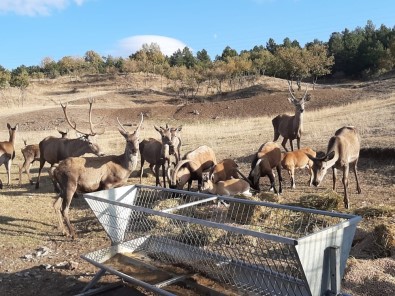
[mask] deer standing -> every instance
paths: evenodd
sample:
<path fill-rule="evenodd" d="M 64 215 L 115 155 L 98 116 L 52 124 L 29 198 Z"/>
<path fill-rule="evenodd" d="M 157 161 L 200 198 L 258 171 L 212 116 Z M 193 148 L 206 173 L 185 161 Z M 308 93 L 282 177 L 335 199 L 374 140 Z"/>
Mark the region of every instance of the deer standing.
<path fill-rule="evenodd" d="M 98 156 L 102 156 L 104 155 L 96 141 L 95 136 L 98 134 L 93 131 L 93 129 L 91 117 L 93 100 L 89 99 L 90 108 L 89 109 L 89 115 L 90 133 L 85 133 L 77 129 L 76 123 L 72 124 L 67 114 L 67 102 L 66 105 L 61 104 L 66 120 L 71 127 L 77 132 L 83 136 L 75 139 L 59 138 L 51 136 L 45 138 L 39 143 L 40 155 L 40 164 L 36 186 L 36 190 L 39 186 L 40 178 L 42 169 L 47 161 L 51 166 L 68 157 L 73 157 L 80 156 L 86 153 L 92 153 Z"/>
<path fill-rule="evenodd" d="M 300 100 L 296 99 L 294 95 L 291 90 L 291 86 L 289 84 L 289 92 L 292 97 L 288 98 L 289 102 L 293 104 L 295 108 L 295 113 L 293 116 L 286 114 L 282 114 L 277 116 L 272 120 L 272 124 L 274 129 L 274 142 L 277 141 L 280 135 L 283 137 L 282 145 L 284 149 L 288 152 L 286 144 L 289 139 L 291 149 L 293 152 L 293 140 L 296 139 L 298 149 L 300 149 L 300 141 L 303 129 L 303 115 L 305 102 L 310 101 L 310 95 L 307 95 L 307 86 L 305 92 L 303 96 Z"/>
<path fill-rule="evenodd" d="M 75 193 L 87 193 L 121 186 L 125 184 L 131 172 L 135 170 L 137 163 L 139 147 L 139 133 L 143 120 L 143 115 L 141 115 L 141 120 L 136 130 L 132 133 L 127 132 L 123 125 L 118 121 L 120 126 L 119 131 L 126 141 L 125 152 L 120 155 L 111 155 L 100 157 L 70 157 L 62 161 L 55 167 L 51 168 L 51 174 L 55 189 L 59 193 L 59 197 L 54 204 L 55 211 L 58 215 L 60 229 L 67 235 L 64 226 L 63 219 L 66 224 L 70 234 L 73 239 L 76 237 L 74 229 L 71 224 L 69 218 L 69 207 Z"/>
<path fill-rule="evenodd" d="M 22 178 L 22 174 L 23 170 L 24 170 L 28 177 L 30 184 L 34 184 L 34 183 L 31 178 L 30 173 L 30 169 L 33 163 L 40 160 L 40 153 L 39 144 L 33 144 L 27 145 L 27 140 L 23 139 L 25 147 L 21 149 L 21 152 L 24 158 L 24 160 L 23 164 L 19 166 L 19 183 L 21 186 Z M 67 138 L 68 134 L 68 130 L 64 131 L 58 130 L 57 128 L 57 131 L 61 134 L 61 138 Z"/>
<path fill-rule="evenodd" d="M 172 136 L 170 130 L 166 124 L 166 128 L 153 126 L 161 136 L 161 141 L 153 138 L 145 139 L 139 143 L 139 147 L 141 160 L 140 175 L 140 185 L 142 181 L 143 169 L 145 161 L 147 161 L 151 170 L 155 176 L 156 180 L 156 186 L 161 186 L 160 178 L 159 173 L 159 169 L 162 168 L 163 187 L 166 187 L 166 163 L 169 168 L 170 160 L 170 154 L 174 154 L 175 150 L 172 141 Z"/>
<path fill-rule="evenodd" d="M 342 182 L 344 187 L 344 205 L 347 210 L 349 207 L 349 200 L 347 191 L 349 171 L 350 167 L 353 169 L 355 175 L 357 192 L 360 194 L 361 190 L 358 179 L 357 172 L 357 163 L 359 158 L 360 146 L 360 137 L 356 129 L 351 126 L 345 126 L 336 131 L 334 136 L 330 138 L 328 145 L 327 152 L 323 157 L 316 158 L 308 154 L 307 155 L 313 162 L 313 185 L 318 187 L 326 174 L 328 169 L 332 167 L 333 175 L 333 190 L 336 190 L 337 169 L 341 169 L 343 172 Z"/>
<path fill-rule="evenodd" d="M 14 146 L 16 137 L 16 133 L 18 129 L 19 124 L 16 124 L 14 128 L 8 123 L 7 122 L 7 126 L 9 133 L 9 141 L 4 141 L 0 142 L 0 167 L 3 163 L 4 164 L 6 168 L 8 178 L 8 182 L 7 185 L 10 185 L 11 181 L 11 172 L 12 160 L 14 159 L 15 155 L 15 150 Z M 2 187 L 2 183 L 0 180 L 1 187 L 0 190 Z"/>

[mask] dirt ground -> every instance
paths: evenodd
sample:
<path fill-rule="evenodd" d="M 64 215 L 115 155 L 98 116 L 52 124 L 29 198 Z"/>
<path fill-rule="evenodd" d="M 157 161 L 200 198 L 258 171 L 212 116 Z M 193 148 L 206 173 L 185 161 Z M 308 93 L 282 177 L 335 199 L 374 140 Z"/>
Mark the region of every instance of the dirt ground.
<path fill-rule="evenodd" d="M 167 92 L 156 84 L 148 85 L 143 80 L 120 78 L 115 80 L 94 78 L 86 80 L 63 81 L 56 84 L 48 82 L 35 82 L 26 90 L 23 106 L 20 99 L 10 100 L 11 96 L 18 97 L 15 92 L 3 93 L 0 99 L 8 111 L 0 116 L 0 127 L 5 127 L 7 122 L 20 124 L 20 130 L 27 131 L 53 130 L 54 126 L 66 125 L 63 114 L 58 104 L 60 99 L 67 99 L 75 121 L 86 121 L 87 112 L 86 97 L 95 97 L 94 114 L 101 126 L 116 129 L 116 118 L 125 123 L 135 123 L 141 111 L 148 117 L 173 122 L 203 121 L 231 118 L 255 117 L 293 111 L 291 105 L 284 111 L 284 97 L 288 95 L 285 82 L 267 77 L 255 85 L 238 91 L 228 91 L 220 95 L 202 96 L 188 101 Z M 52 202 L 48 202 L 48 194 L 52 192 L 51 186 L 44 186 L 36 192 L 29 184 L 13 184 L 0 192 L 0 232 L 2 236 L 0 243 L 0 295 L 74 295 L 79 293 L 94 276 L 98 269 L 79 257 L 90 251 L 100 249 L 109 245 L 107 236 L 83 199 L 75 198 L 72 205 L 72 222 L 78 231 L 79 238 L 73 242 L 59 233 L 52 211 Z M 380 258 L 373 258 L 370 250 L 375 247 L 371 228 L 382 223 L 395 225 L 394 211 L 364 216 L 364 226 L 358 229 L 342 285 L 342 290 L 356 296 L 395 295 L 395 250 Z M 395 207 L 395 158 L 393 154 L 383 158 L 362 155 L 359 166 L 360 181 L 364 186 L 363 194 L 357 196 L 353 194 L 355 208 L 374 206 L 380 208 Z M 395 79 L 356 84 L 320 85 L 312 93 L 312 99 L 308 106 L 309 110 L 345 105 L 352 102 L 373 98 L 387 98 L 395 92 Z M 286 190 L 283 199 L 289 199 L 315 193 L 312 188 L 305 186 L 294 191 Z M 111 283 L 118 280 L 114 275 L 105 275 L 101 283 Z M 19 212 L 17 216 L 10 215 L 12 207 L 17 207 Z M 138 183 L 138 179 L 133 174 L 128 183 Z M 370 236 L 372 241 L 369 245 L 361 246 L 361 242 L 367 245 L 365 238 Z M 241 169 L 248 169 L 249 163 L 241 163 Z M 302 184 L 307 184 L 307 176 L 298 181 Z M 40 217 L 36 211 L 49 213 Z M 355 184 L 351 181 L 350 188 L 355 188 Z M 327 176 L 327 185 L 331 182 Z"/>

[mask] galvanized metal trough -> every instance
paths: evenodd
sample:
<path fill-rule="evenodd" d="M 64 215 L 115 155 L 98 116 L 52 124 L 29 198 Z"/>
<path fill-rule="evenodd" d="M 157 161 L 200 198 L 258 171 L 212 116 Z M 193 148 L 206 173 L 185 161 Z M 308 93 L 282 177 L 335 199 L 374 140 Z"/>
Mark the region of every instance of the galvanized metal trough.
<path fill-rule="evenodd" d="M 223 290 L 209 295 L 339 295 L 341 279 L 343 275 L 357 224 L 362 218 L 357 216 L 284 205 L 182 191 L 142 185 L 133 185 L 86 194 L 84 197 L 111 240 L 111 245 L 82 256 L 85 260 L 101 269 L 81 293 L 91 293 L 93 287 L 105 273 L 115 274 L 125 281 L 161 295 L 178 295 L 170 286 L 187 282 L 191 283 L 191 277 L 201 276 L 221 285 Z M 196 284 L 201 287 L 206 284 Z"/>

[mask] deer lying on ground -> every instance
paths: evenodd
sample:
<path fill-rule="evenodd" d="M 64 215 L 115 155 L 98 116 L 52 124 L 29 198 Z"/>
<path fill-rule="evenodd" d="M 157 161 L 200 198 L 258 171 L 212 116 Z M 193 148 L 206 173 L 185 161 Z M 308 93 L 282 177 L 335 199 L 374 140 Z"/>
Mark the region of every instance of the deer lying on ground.
<path fill-rule="evenodd" d="M 14 128 L 8 123 L 7 122 L 7 126 L 9 133 L 9 140 L 0 142 L 0 167 L 3 163 L 4 164 L 6 168 L 8 179 L 7 185 L 10 185 L 11 181 L 11 170 L 12 162 L 15 157 L 15 151 L 14 144 L 15 146 L 16 133 L 18 129 L 19 124 L 16 124 Z M 2 182 L 0 182 L 0 189 L 2 189 Z"/>
<path fill-rule="evenodd" d="M 276 194 L 282 194 L 282 187 L 281 164 L 281 153 L 280 146 L 273 142 L 268 142 L 262 145 L 254 157 L 252 161 L 251 168 L 248 179 L 250 180 L 251 187 L 259 192 L 260 190 L 259 183 L 260 177 L 268 176 L 270 183 L 270 190 L 273 189 Z M 274 167 L 276 169 L 278 174 L 279 184 L 279 188 L 278 193 L 275 186 L 275 180 L 273 172 Z"/>
<path fill-rule="evenodd" d="M 166 170 L 165 165 L 169 166 L 170 160 L 170 154 L 175 151 L 171 138 L 172 136 L 167 126 L 166 128 L 153 126 L 160 133 L 161 137 L 161 142 L 153 138 L 145 139 L 139 143 L 139 147 L 141 160 L 140 175 L 140 185 L 142 181 L 143 167 L 146 160 L 150 164 L 149 166 L 154 175 L 156 179 L 156 186 L 162 186 L 160 180 L 159 169 L 162 168 L 163 183 L 163 187 L 166 187 Z"/>
<path fill-rule="evenodd" d="M 93 130 L 91 117 L 93 100 L 89 100 L 89 115 L 90 133 L 85 133 L 77 129 L 76 123 L 72 124 L 67 114 L 67 102 L 66 105 L 61 104 L 66 120 L 71 127 L 78 133 L 82 135 L 78 138 L 74 139 L 58 138 L 51 136 L 45 138 L 39 143 L 40 155 L 40 165 L 36 185 L 36 189 L 39 187 L 41 172 L 46 162 L 48 162 L 51 166 L 68 157 L 74 157 L 83 155 L 86 153 L 92 153 L 98 156 L 102 156 L 104 155 L 96 141 L 96 134 Z"/>
<path fill-rule="evenodd" d="M 280 135 L 283 137 L 282 145 L 287 152 L 286 144 L 289 139 L 291 149 L 293 152 L 293 140 L 296 139 L 298 149 L 300 149 L 300 141 L 303 129 L 303 115 L 305 102 L 309 101 L 310 97 L 307 93 L 307 87 L 303 97 L 299 100 L 297 100 L 291 90 L 291 87 L 289 83 L 289 92 L 292 98 L 288 98 L 289 102 L 293 104 L 295 108 L 295 113 L 293 116 L 285 114 L 278 115 L 272 120 L 272 124 L 274 129 L 274 142 L 277 141 Z"/>
<path fill-rule="evenodd" d="M 212 194 L 230 196 L 238 195 L 242 195 L 248 197 L 252 196 L 252 193 L 250 191 L 250 183 L 242 179 L 234 178 L 226 180 L 215 183 L 210 179 L 204 181 L 203 184 L 202 190 L 208 192 Z"/>
<path fill-rule="evenodd" d="M 25 147 L 21 149 L 21 152 L 24 158 L 24 160 L 23 164 L 19 166 L 19 184 L 21 184 L 22 180 L 22 174 L 23 170 L 24 170 L 28 177 L 30 184 L 34 184 L 34 183 L 31 178 L 30 173 L 30 169 L 33 163 L 40 160 L 40 153 L 39 144 L 33 144 L 27 145 L 27 140 L 23 139 Z M 67 138 L 68 134 L 68 130 L 64 131 L 58 130 L 57 128 L 57 131 L 61 134 L 61 138 Z"/>
<path fill-rule="evenodd" d="M 213 149 L 204 145 L 197 148 L 196 149 L 185 154 L 182 160 L 178 162 L 178 163 L 174 169 L 170 168 L 168 170 L 168 178 L 170 182 L 170 188 L 177 189 L 183 189 L 184 185 L 188 182 L 188 191 L 190 190 L 193 179 L 198 181 L 198 191 L 201 191 L 203 176 L 203 172 L 210 170 L 211 167 L 217 163 L 216 157 Z"/>
<path fill-rule="evenodd" d="M 225 159 L 213 166 L 209 173 L 209 179 L 214 183 L 218 183 L 219 181 L 223 181 L 228 180 L 232 178 L 238 179 L 240 175 L 244 179 L 248 182 L 248 178 L 244 176 L 242 172 L 239 170 L 238 166 L 234 160 L 232 159 Z"/>
<path fill-rule="evenodd" d="M 282 157 L 281 164 L 283 169 L 287 170 L 290 177 L 291 183 L 291 187 L 295 189 L 295 169 L 299 169 L 308 168 L 310 177 L 309 186 L 313 185 L 312 184 L 313 175 L 312 170 L 313 162 L 306 154 L 316 157 L 316 152 L 309 147 L 305 147 L 298 150 L 282 153 Z"/>
<path fill-rule="evenodd" d="M 55 191 L 59 193 L 59 198 L 54 202 L 54 207 L 59 219 L 59 226 L 63 233 L 67 235 L 64 227 L 63 218 L 73 240 L 76 236 L 74 229 L 71 224 L 69 218 L 69 207 L 75 193 L 87 193 L 121 186 L 126 183 L 131 172 L 135 170 L 137 163 L 139 147 L 139 134 L 143 119 L 143 115 L 141 115 L 141 120 L 136 130 L 132 133 L 127 132 L 123 125 L 118 122 L 120 126 L 119 131 L 126 141 L 125 150 L 123 154 L 119 155 L 111 155 L 100 157 L 70 157 L 62 161 L 55 167 L 51 168 L 51 174 L 55 187 Z"/>
<path fill-rule="evenodd" d="M 317 187 L 321 183 L 329 168 L 332 168 L 333 172 L 333 190 L 336 190 L 337 169 L 341 169 L 343 172 L 342 182 L 344 187 L 344 205 L 347 210 L 350 207 L 347 189 L 348 185 L 348 178 L 350 167 L 353 169 L 355 175 L 357 192 L 361 194 L 361 190 L 357 174 L 357 163 L 359 158 L 360 146 L 360 137 L 356 129 L 352 126 L 345 126 L 336 131 L 334 136 L 330 138 L 328 145 L 327 152 L 323 157 L 316 158 L 312 156 L 307 155 L 313 162 L 313 185 Z"/>

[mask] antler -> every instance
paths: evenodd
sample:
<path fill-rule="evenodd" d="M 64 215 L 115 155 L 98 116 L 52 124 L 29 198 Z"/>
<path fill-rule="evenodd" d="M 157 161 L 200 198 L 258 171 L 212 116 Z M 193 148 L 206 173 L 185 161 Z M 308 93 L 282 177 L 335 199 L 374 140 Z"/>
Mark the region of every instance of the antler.
<path fill-rule="evenodd" d="M 302 100 L 304 100 L 307 94 L 307 86 L 306 84 L 306 89 L 304 94 L 302 98 Z"/>
<path fill-rule="evenodd" d="M 142 112 L 140 113 L 141 117 L 141 120 L 136 130 L 137 133 L 140 129 L 143 122 L 144 117 Z"/>
<path fill-rule="evenodd" d="M 293 100 L 297 100 L 296 99 L 291 89 L 291 85 L 289 81 L 288 80 L 289 88 L 289 92 Z"/>
<path fill-rule="evenodd" d="M 91 133 L 86 133 L 79 130 L 75 127 L 77 126 L 75 122 L 74 121 L 74 126 L 71 122 L 67 114 L 67 108 L 68 104 L 67 102 L 64 106 L 60 101 L 60 104 L 63 110 L 66 120 L 71 127 L 77 132 L 88 136 L 93 136 L 97 134 L 93 131 L 93 127 L 91 118 L 92 112 L 92 105 L 94 100 L 90 98 L 88 101 L 90 105 L 89 112 L 89 117 L 90 129 Z"/>
<path fill-rule="evenodd" d="M 126 133 L 128 133 L 128 132 L 124 127 L 119 120 L 119 119 L 117 116 L 117 121 L 122 130 Z"/>

